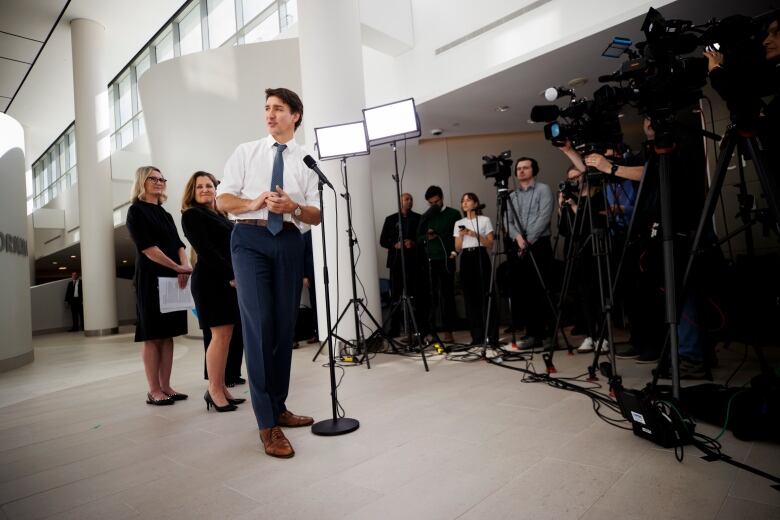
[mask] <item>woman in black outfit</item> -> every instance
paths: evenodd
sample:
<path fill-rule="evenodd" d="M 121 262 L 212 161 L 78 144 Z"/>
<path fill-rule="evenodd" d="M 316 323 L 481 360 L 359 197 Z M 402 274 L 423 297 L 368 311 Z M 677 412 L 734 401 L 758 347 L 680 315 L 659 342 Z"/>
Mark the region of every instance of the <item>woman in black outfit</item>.
<path fill-rule="evenodd" d="M 237 405 L 246 399 L 234 399 L 226 388 L 224 375 L 228 358 L 228 351 L 235 324 L 241 324 L 230 251 L 230 240 L 233 224 L 223 215 L 216 210 L 215 200 L 217 180 L 211 173 L 199 171 L 193 174 L 186 185 L 182 201 L 182 225 L 185 235 L 192 245 L 198 256 L 192 278 L 192 291 L 201 328 L 210 330 L 211 339 L 206 352 L 206 361 L 209 384 L 204 397 L 208 410 L 212 405 L 219 412 L 235 410 Z"/>
<path fill-rule="evenodd" d="M 166 199 L 165 190 L 166 180 L 157 167 L 147 166 L 138 168 L 136 172 L 132 195 L 132 203 L 128 210 L 126 224 L 137 250 L 134 284 L 136 291 L 137 322 L 135 336 L 135 342 L 144 342 L 143 358 L 149 389 L 146 403 L 154 405 L 171 405 L 175 401 L 187 399 L 187 395 L 176 392 L 170 385 L 173 356 L 173 337 L 187 333 L 187 322 L 186 311 L 177 311 L 164 314 L 160 312 L 158 277 L 178 277 L 179 287 L 184 288 L 192 271 L 185 252 L 185 247 L 179 237 L 171 215 L 163 209 L 162 204 Z"/>
<path fill-rule="evenodd" d="M 490 279 L 491 261 L 487 251 L 492 247 L 494 236 L 493 228 L 490 219 L 482 214 L 478 195 L 468 192 L 461 197 L 461 207 L 465 218 L 456 221 L 453 231 L 455 250 L 460 253 L 460 278 L 472 340 L 471 345 L 482 344 L 485 338 L 485 328 L 484 324 Z M 489 330 L 491 343 L 497 342 L 497 332 L 494 308 Z"/>

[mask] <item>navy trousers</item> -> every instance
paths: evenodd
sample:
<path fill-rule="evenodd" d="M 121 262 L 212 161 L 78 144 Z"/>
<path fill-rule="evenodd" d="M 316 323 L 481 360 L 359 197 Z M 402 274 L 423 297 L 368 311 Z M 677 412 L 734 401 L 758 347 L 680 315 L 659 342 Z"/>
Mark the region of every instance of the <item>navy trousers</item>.
<path fill-rule="evenodd" d="M 232 233 L 231 240 L 232 259 L 243 331 L 244 346 L 252 406 L 260 429 L 276 426 L 279 414 L 287 410 L 285 404 L 288 393 L 294 332 L 303 277 L 304 259 L 304 245 L 302 236 L 297 229 L 284 228 L 277 236 L 272 235 L 267 228 L 237 223 Z"/>

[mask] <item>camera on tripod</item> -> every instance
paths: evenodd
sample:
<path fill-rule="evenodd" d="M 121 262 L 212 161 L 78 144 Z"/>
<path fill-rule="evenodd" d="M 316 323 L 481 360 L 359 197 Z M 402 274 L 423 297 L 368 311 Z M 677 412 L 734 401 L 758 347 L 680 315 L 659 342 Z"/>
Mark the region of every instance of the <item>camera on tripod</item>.
<path fill-rule="evenodd" d="M 580 190 L 579 183 L 575 180 L 567 180 L 559 182 L 558 189 L 559 187 L 559 192 L 563 197 L 564 200 L 567 201 L 577 196 Z"/>
<path fill-rule="evenodd" d="M 495 187 L 506 188 L 508 185 L 508 180 L 512 173 L 512 162 L 510 149 L 502 152 L 498 156 L 490 155 L 486 155 L 482 157 L 483 162 L 482 169 L 483 176 L 486 178 L 491 178 L 495 179 Z"/>

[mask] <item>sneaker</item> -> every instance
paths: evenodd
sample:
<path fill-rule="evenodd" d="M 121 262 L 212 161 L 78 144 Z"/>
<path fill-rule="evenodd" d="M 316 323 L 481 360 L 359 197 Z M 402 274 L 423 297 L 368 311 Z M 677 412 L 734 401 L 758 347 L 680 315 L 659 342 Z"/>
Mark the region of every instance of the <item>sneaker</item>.
<path fill-rule="evenodd" d="M 698 380 L 711 379 L 701 362 L 697 362 L 682 358 L 681 357 L 679 367 L 679 373 L 680 379 L 691 380 Z"/>
<path fill-rule="evenodd" d="M 640 354 L 633 346 L 632 344 L 627 347 L 622 348 L 616 350 L 616 357 L 620 359 L 634 359 L 639 358 Z"/>
<path fill-rule="evenodd" d="M 588 353 L 593 352 L 595 348 L 595 344 L 592 338 L 586 337 L 577 349 L 577 353 Z"/>
<path fill-rule="evenodd" d="M 601 353 L 608 353 L 609 351 L 609 345 L 608 340 L 604 339 L 599 342 L 600 350 Z"/>

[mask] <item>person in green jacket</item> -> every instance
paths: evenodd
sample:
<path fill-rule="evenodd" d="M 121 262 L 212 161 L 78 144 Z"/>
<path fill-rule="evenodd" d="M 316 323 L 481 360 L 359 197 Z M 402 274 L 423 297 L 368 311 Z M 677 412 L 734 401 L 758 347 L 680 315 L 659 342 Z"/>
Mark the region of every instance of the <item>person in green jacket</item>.
<path fill-rule="evenodd" d="M 430 186 L 424 193 L 430 207 L 421 218 L 417 234 L 417 241 L 423 254 L 423 280 L 428 280 L 428 291 L 421 291 L 422 303 L 430 309 L 428 323 L 420 329 L 430 332 L 436 330 L 435 321 L 436 311 L 441 312 L 441 341 L 446 342 L 453 342 L 452 332 L 456 318 L 454 299 L 455 252 L 453 232 L 455 223 L 461 218 L 460 214 L 455 208 L 449 208 L 444 205 L 442 189 L 438 186 Z"/>

